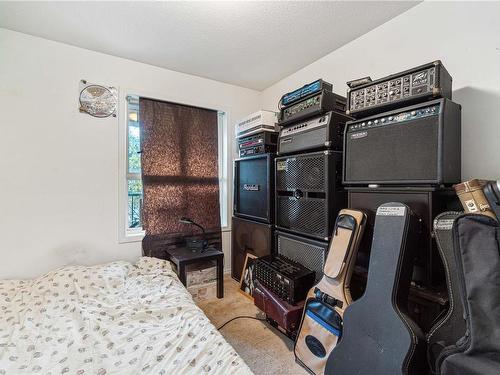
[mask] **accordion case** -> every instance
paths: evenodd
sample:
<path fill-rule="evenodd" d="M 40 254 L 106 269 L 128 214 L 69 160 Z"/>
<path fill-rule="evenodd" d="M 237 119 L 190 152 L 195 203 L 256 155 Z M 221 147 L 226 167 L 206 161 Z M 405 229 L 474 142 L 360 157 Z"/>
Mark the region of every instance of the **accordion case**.
<path fill-rule="evenodd" d="M 310 371 L 316 375 L 323 374 L 328 356 L 336 345 L 342 334 L 342 319 L 345 309 L 352 301 L 350 290 L 350 282 L 356 259 L 357 251 L 364 229 L 366 221 L 366 215 L 361 211 L 344 209 L 339 212 L 335 225 L 327 259 L 325 263 L 323 276 L 319 283 L 309 291 L 300 329 L 294 350 L 297 360 Z"/>

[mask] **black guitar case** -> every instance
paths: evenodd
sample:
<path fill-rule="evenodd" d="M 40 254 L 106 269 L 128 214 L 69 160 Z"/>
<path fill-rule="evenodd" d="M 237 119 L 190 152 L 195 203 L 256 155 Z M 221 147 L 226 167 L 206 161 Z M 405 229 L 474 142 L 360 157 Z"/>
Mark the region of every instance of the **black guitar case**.
<path fill-rule="evenodd" d="M 325 374 L 340 375 L 366 375 L 425 374 L 425 345 L 424 337 L 420 330 L 405 312 L 406 308 L 413 263 L 414 247 L 416 243 L 417 219 L 407 206 L 401 203 L 385 203 L 378 208 L 376 215 L 366 290 L 363 296 L 348 307 L 344 313 L 343 336 L 328 358 Z"/>
<path fill-rule="evenodd" d="M 432 373 L 437 373 L 436 361 L 443 349 L 456 343 L 466 333 L 466 323 L 464 317 L 464 311 L 459 286 L 460 282 L 453 243 L 452 229 L 454 221 L 463 213 L 459 212 L 444 212 L 436 217 L 433 224 L 433 230 L 438 250 L 444 266 L 449 300 L 449 306 L 442 316 L 438 317 L 436 321 L 427 334 L 427 345 L 429 363 Z"/>
<path fill-rule="evenodd" d="M 485 196 L 489 203 L 491 208 L 497 218 L 500 222 L 500 181 L 490 181 L 483 187 L 483 191 Z"/>
<path fill-rule="evenodd" d="M 460 280 L 459 286 L 464 309 L 467 329 L 465 334 L 456 344 L 446 348 L 441 353 L 436 362 L 441 375 L 500 375 L 500 230 L 498 221 L 488 216 L 475 214 L 465 214 L 456 219 L 453 229 L 453 238 L 458 268 L 457 273 Z"/>

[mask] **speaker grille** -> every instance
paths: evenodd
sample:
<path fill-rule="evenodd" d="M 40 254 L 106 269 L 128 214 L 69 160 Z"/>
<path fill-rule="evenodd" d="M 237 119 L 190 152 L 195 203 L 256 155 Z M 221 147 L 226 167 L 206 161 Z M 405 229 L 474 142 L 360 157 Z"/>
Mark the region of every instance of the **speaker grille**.
<path fill-rule="evenodd" d="M 235 162 L 235 209 L 234 213 L 241 216 L 258 220 L 269 222 L 272 220 L 271 213 L 270 190 L 272 190 L 272 182 L 269 177 L 271 165 L 267 155 L 260 157 L 253 157 L 237 160 Z"/>
<path fill-rule="evenodd" d="M 231 265 L 233 278 L 239 280 L 241 276 L 241 273 L 247 253 L 250 253 L 259 257 L 271 254 L 273 245 L 272 226 L 267 224 L 256 222 L 235 217 L 233 217 L 232 222 L 232 255 L 231 253 L 232 263 Z"/>
<path fill-rule="evenodd" d="M 383 126 L 366 130 L 366 137 L 356 137 L 356 132 L 347 133 L 346 152 L 346 162 L 345 181 L 349 183 L 360 181 L 374 183 L 381 183 L 393 181 L 432 181 L 438 179 L 438 163 L 440 162 L 438 154 L 438 131 L 439 117 L 435 116 Z"/>
<path fill-rule="evenodd" d="M 328 237 L 327 208 L 326 199 L 304 198 L 297 199 L 285 196 L 277 196 L 278 204 L 278 211 L 277 225 L 283 228 L 293 230 L 304 234 L 322 238 Z"/>
<path fill-rule="evenodd" d="M 315 271 L 315 281 L 317 282 L 322 278 L 328 247 L 328 243 L 321 244 L 319 243 L 313 243 L 312 241 L 302 240 L 297 237 L 277 232 L 276 236 L 277 238 L 277 253 L 301 264 L 311 270 Z"/>
<path fill-rule="evenodd" d="M 288 191 L 296 190 L 322 192 L 326 190 L 326 155 L 322 152 L 318 153 L 277 159 L 276 178 L 276 186 L 277 190 Z"/>

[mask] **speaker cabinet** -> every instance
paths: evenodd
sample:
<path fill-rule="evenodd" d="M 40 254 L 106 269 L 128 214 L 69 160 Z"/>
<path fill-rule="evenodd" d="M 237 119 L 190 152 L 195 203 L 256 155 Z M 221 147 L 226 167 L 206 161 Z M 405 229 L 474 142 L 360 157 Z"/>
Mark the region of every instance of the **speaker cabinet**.
<path fill-rule="evenodd" d="M 319 281 L 323 275 L 323 271 L 328 251 L 328 242 L 325 242 L 313 240 L 280 231 L 276 231 L 275 235 L 276 241 L 275 248 L 277 253 L 294 261 L 315 272 L 315 282 Z"/>
<path fill-rule="evenodd" d="M 418 238 L 417 253 L 414 264 L 413 281 L 420 285 L 430 287 L 441 285 L 444 281 L 444 271 L 435 242 L 432 237 L 432 224 L 435 217 L 440 213 L 446 211 L 462 211 L 460 203 L 453 189 L 440 189 L 429 187 L 405 187 L 401 188 L 379 187 L 377 188 L 348 188 L 349 208 L 362 210 L 367 213 L 368 219 L 358 253 L 358 265 L 367 268 L 371 246 L 376 210 L 382 203 L 399 202 L 407 204 L 420 220 Z"/>
<path fill-rule="evenodd" d="M 236 217 L 232 217 L 232 242 L 231 269 L 232 277 L 238 281 L 240 281 L 242 271 L 247 253 L 250 253 L 258 257 L 268 255 L 272 253 L 273 243 L 273 226 L 268 224 L 257 222 Z"/>
<path fill-rule="evenodd" d="M 277 228 L 287 231 L 325 241 L 329 240 L 338 211 L 346 206 L 346 193 L 342 190 L 341 179 L 342 153 L 332 151 L 322 151 L 312 153 L 292 155 L 276 158 L 276 224 Z"/>
<path fill-rule="evenodd" d="M 272 225 L 274 216 L 274 154 L 264 154 L 235 160 L 234 169 L 234 215 L 240 217 L 265 222 Z"/>
<path fill-rule="evenodd" d="M 461 106 L 447 99 L 439 99 L 347 123 L 344 139 L 344 183 L 351 185 L 386 184 L 397 185 L 437 185 L 458 183 L 461 179 Z"/>

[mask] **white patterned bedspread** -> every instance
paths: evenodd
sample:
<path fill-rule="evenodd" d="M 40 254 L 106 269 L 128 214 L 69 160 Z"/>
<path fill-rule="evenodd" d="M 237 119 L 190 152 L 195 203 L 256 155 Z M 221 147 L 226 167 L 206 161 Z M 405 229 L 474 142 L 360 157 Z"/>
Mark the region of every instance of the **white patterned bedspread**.
<path fill-rule="evenodd" d="M 125 262 L 116 262 L 92 267 L 72 266 L 55 271 L 33 280 L 0 280 L 0 374 L 171 374 L 251 374 L 249 368 L 198 308 L 167 262 L 153 258 L 143 257 L 135 265 Z"/>

